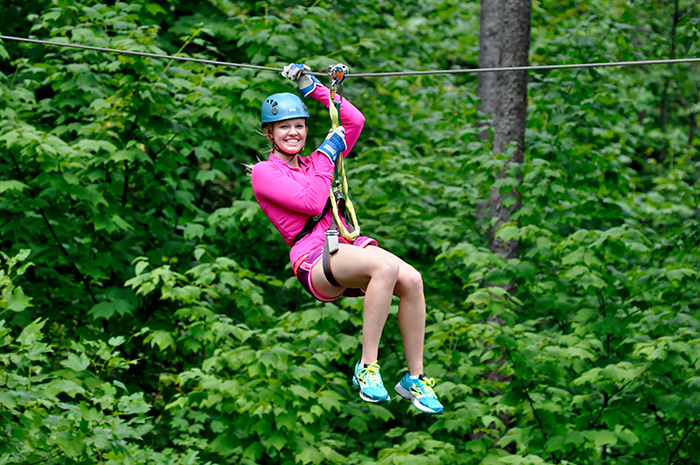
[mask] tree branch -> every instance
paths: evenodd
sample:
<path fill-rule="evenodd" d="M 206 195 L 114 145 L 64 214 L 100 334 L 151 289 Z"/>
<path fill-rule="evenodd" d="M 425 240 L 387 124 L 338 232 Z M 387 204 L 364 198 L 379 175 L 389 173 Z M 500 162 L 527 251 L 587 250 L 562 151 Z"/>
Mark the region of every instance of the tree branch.
<path fill-rule="evenodd" d="M 37 208 L 46 225 L 59 248 L 68 260 L 76 278 L 81 282 L 93 301 L 93 303 L 97 303 L 97 300 L 89 285 L 86 276 L 80 272 L 75 262 L 59 239 L 55 230 L 51 224 L 43 208 L 37 205 Z M 29 185 L 27 180 L 16 159 L 12 153 L 8 151 L 18 173 L 24 184 Z"/>
<path fill-rule="evenodd" d="M 661 429 L 662 434 L 662 438 L 666 447 L 668 453 L 671 454 L 671 448 L 666 436 L 666 428 L 664 424 L 663 419 L 658 415 L 658 410 L 654 404 L 650 403 L 649 404 L 650 409 L 653 413 L 655 418 Z M 673 455 L 669 455 L 669 462 L 670 464 L 670 459 Z"/>
<path fill-rule="evenodd" d="M 516 364 L 515 364 L 510 351 L 506 346 L 505 351 L 506 357 L 513 367 L 514 375 L 522 387 L 532 411 L 535 418 L 544 437 L 545 441 L 548 440 L 548 437 L 542 422 L 534 406 L 534 402 L 528 391 L 527 387 L 521 378 L 517 377 Z"/>
<path fill-rule="evenodd" d="M 681 439 L 676 447 L 670 455 L 669 458 L 669 465 L 671 465 L 673 460 L 674 455 L 679 451 L 683 443 L 689 435 L 700 423 L 700 418 L 693 423 L 693 424 L 686 432 Z"/>

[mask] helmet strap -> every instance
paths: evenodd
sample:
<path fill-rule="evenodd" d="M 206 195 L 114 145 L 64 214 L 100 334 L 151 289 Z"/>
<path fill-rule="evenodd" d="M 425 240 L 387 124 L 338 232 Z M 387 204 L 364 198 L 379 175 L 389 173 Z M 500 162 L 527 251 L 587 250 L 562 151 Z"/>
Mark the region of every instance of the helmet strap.
<path fill-rule="evenodd" d="M 304 147 L 298 152 L 297 153 L 293 153 L 287 152 L 283 150 L 273 141 L 273 149 L 287 156 L 293 157 L 297 155 L 302 151 L 303 151 Z"/>
<path fill-rule="evenodd" d="M 282 149 L 279 146 L 274 140 L 274 139 L 270 133 L 266 134 L 267 138 L 272 142 L 273 148 L 276 151 L 282 154 L 290 157 L 294 157 L 300 153 L 304 150 L 305 146 L 303 146 L 299 152 L 293 153 L 288 152 Z"/>

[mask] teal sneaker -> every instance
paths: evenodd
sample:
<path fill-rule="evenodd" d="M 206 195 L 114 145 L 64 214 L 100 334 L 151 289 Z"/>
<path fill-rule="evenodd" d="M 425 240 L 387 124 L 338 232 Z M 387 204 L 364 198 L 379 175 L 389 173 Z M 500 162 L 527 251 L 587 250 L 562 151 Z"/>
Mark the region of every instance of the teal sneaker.
<path fill-rule="evenodd" d="M 439 401 L 432 388 L 435 384 L 435 380 L 431 378 L 427 378 L 422 374 L 416 379 L 411 379 L 408 372 L 395 387 L 395 391 L 403 398 L 411 401 L 416 408 L 423 412 L 435 414 L 442 414 L 444 410 L 443 406 Z"/>
<path fill-rule="evenodd" d="M 363 368 L 358 361 L 355 367 L 355 372 L 352 380 L 354 385 L 359 388 L 361 398 L 365 401 L 374 403 L 381 402 L 385 402 L 390 400 L 389 395 L 383 384 L 380 372 L 380 367 L 377 362 Z"/>

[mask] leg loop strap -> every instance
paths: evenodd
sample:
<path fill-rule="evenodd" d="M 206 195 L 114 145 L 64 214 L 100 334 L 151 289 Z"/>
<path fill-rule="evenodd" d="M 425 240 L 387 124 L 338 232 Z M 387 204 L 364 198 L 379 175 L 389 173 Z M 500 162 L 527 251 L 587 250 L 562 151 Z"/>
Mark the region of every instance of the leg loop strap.
<path fill-rule="evenodd" d="M 337 287 L 342 287 L 333 276 L 330 265 L 330 256 L 338 251 L 338 239 L 339 231 L 332 229 L 326 230 L 326 237 L 324 243 L 322 263 L 324 275 L 330 284 Z"/>

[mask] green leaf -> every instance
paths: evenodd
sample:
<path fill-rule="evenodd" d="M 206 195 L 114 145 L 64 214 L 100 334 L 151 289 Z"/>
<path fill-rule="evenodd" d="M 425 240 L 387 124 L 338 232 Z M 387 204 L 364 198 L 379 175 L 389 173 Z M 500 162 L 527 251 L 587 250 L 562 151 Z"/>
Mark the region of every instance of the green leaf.
<path fill-rule="evenodd" d="M 312 392 L 308 389 L 302 386 L 297 384 L 290 387 L 289 390 L 296 396 L 304 399 L 308 399 L 312 397 L 314 397 L 314 393 Z"/>
<path fill-rule="evenodd" d="M 367 421 L 358 416 L 353 416 L 350 420 L 348 424 L 349 428 L 359 433 L 362 433 L 368 431 Z"/>
<path fill-rule="evenodd" d="M 222 179 L 226 177 L 220 171 L 216 169 L 212 169 L 210 170 L 200 170 L 197 175 L 196 179 L 200 184 L 204 184 L 212 181 L 216 179 Z"/>
<path fill-rule="evenodd" d="M 185 226 L 184 233 L 184 239 L 200 239 L 203 237 L 205 228 L 203 225 L 196 223 L 189 223 Z"/>
<path fill-rule="evenodd" d="M 136 415 L 146 413 L 151 410 L 151 406 L 144 400 L 144 392 L 139 392 L 128 396 L 120 397 L 117 407 L 124 415 Z"/>
<path fill-rule="evenodd" d="M 87 356 L 83 352 L 78 355 L 74 353 L 69 353 L 66 360 L 61 361 L 61 365 L 77 372 L 81 372 L 86 370 L 90 365 L 90 361 Z"/>
<path fill-rule="evenodd" d="M 108 344 L 114 347 L 116 347 L 122 345 L 127 340 L 122 336 L 116 336 L 118 337 L 113 337 L 108 340 Z"/>
<path fill-rule="evenodd" d="M 318 402 L 325 410 L 329 412 L 333 410 L 340 411 L 342 407 L 343 397 L 338 393 L 333 391 L 325 390 L 318 397 Z"/>
<path fill-rule="evenodd" d="M 21 287 L 15 287 L 7 296 L 7 309 L 14 312 L 21 312 L 31 305 L 31 298 L 26 295 Z"/>
<path fill-rule="evenodd" d="M 5 180 L 0 182 L 0 194 L 1 194 L 9 190 L 23 191 L 23 190 L 28 188 L 29 186 L 21 182 L 14 180 Z"/>
<path fill-rule="evenodd" d="M 147 5 L 146 3 L 146 8 L 151 15 L 155 16 L 159 14 L 167 15 L 167 11 L 162 8 L 159 4 L 155 3 L 148 3 Z"/>
<path fill-rule="evenodd" d="M 0 392 L 0 404 L 6 409 L 11 411 L 17 407 L 18 403 L 15 396 L 18 394 L 6 392 Z"/>
<path fill-rule="evenodd" d="M 667 271 L 667 275 L 668 279 L 673 285 L 677 287 L 681 285 L 687 279 L 692 279 L 698 275 L 698 272 L 695 270 L 687 268 L 681 268 L 677 269 L 672 269 Z"/>
<path fill-rule="evenodd" d="M 315 463 L 322 463 L 325 458 L 321 452 L 314 446 L 308 446 L 295 456 L 298 462 L 299 460 L 302 464 Z"/>
<path fill-rule="evenodd" d="M 92 306 L 88 312 L 95 319 L 103 318 L 108 319 L 117 314 L 121 316 L 132 313 L 135 309 L 134 305 L 129 301 L 122 299 L 116 299 L 109 301 L 101 302 Z"/>
<path fill-rule="evenodd" d="M 134 229 L 131 225 L 119 216 L 115 214 L 111 216 L 111 219 L 113 223 L 118 229 L 125 230 L 133 231 Z"/>
<path fill-rule="evenodd" d="M 486 415 L 481 418 L 482 424 L 487 428 L 491 428 L 493 424 L 493 426 L 497 429 L 501 430 L 505 428 L 503 421 L 499 418 L 493 415 Z"/>
<path fill-rule="evenodd" d="M 214 154 L 206 148 L 199 146 L 201 147 L 196 147 L 194 148 L 194 152 L 197 158 L 200 162 L 211 160 L 214 156 Z"/>
<path fill-rule="evenodd" d="M 505 242 L 513 240 L 519 240 L 521 236 L 521 232 L 520 228 L 514 225 L 503 225 L 497 230 L 496 235 L 497 238 L 501 238 Z"/>
<path fill-rule="evenodd" d="M 585 431 L 582 433 L 585 438 L 593 442 L 596 447 L 601 447 L 604 445 L 608 445 L 613 446 L 617 444 L 618 439 L 615 433 L 611 431 L 605 430 L 600 430 L 598 431 Z"/>
<path fill-rule="evenodd" d="M 161 352 L 169 348 L 174 348 L 175 346 L 174 340 L 170 333 L 161 330 L 157 330 L 147 336 L 143 341 L 149 343 L 150 341 L 151 347 L 157 346 Z"/>
<path fill-rule="evenodd" d="M 338 337 L 338 345 L 343 353 L 348 353 L 355 349 L 360 345 L 360 341 L 358 336 L 352 336 L 345 334 L 340 334 Z"/>
<path fill-rule="evenodd" d="M 39 318 L 36 319 L 26 327 L 22 331 L 18 337 L 17 341 L 24 346 L 29 346 L 41 339 L 43 336 L 41 332 L 47 320 Z"/>
<path fill-rule="evenodd" d="M 394 415 L 386 408 L 382 406 L 377 405 L 373 405 L 371 411 L 370 409 L 372 415 L 381 420 L 386 422 L 394 418 Z"/>
<path fill-rule="evenodd" d="M 281 451 L 287 444 L 287 440 L 286 436 L 280 433 L 274 432 L 264 436 L 261 441 L 264 446 L 268 449 L 273 448 L 277 451 Z"/>
<path fill-rule="evenodd" d="M 55 379 L 57 380 L 52 380 L 46 388 L 47 392 L 54 396 L 59 394 L 64 393 L 71 397 L 71 398 L 75 398 L 78 394 L 83 394 L 85 391 L 85 389 L 74 381 L 66 379 Z"/>

